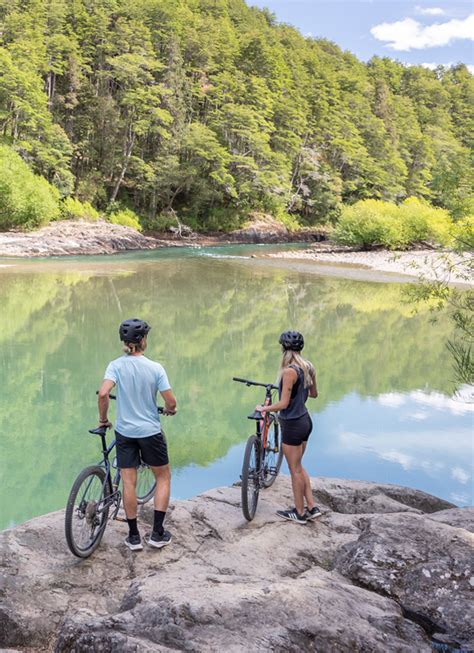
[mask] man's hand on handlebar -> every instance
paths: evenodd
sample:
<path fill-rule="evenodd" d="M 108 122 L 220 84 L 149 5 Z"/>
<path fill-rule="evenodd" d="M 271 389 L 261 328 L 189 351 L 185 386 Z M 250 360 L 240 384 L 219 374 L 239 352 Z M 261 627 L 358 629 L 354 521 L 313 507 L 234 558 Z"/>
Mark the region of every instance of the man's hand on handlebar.
<path fill-rule="evenodd" d="M 169 409 L 165 407 L 164 407 L 162 411 L 162 414 L 165 416 L 172 416 L 176 414 L 176 409 Z"/>
<path fill-rule="evenodd" d="M 108 429 L 112 428 L 113 424 L 108 420 L 105 422 L 99 421 L 99 424 L 97 428 L 104 428 Z"/>

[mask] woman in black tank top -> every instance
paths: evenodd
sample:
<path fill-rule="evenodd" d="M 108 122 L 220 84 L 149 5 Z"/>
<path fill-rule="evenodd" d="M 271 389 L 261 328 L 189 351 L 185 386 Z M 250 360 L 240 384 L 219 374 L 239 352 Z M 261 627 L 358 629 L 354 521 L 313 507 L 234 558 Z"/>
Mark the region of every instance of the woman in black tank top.
<path fill-rule="evenodd" d="M 279 401 L 268 406 L 258 405 L 257 410 L 264 412 L 269 411 L 273 412 L 280 411 L 279 420 L 281 428 L 283 450 L 290 471 L 295 504 L 295 508 L 287 510 L 278 510 L 277 514 L 282 518 L 302 524 L 321 515 L 320 510 L 315 506 L 309 477 L 302 465 L 302 459 L 312 427 L 312 421 L 305 404 L 308 397 L 318 397 L 315 371 L 313 365 L 302 357 L 300 353 L 304 346 L 304 337 L 297 331 L 288 331 L 281 334 L 279 341 L 282 347 L 282 357 L 279 374 Z"/>

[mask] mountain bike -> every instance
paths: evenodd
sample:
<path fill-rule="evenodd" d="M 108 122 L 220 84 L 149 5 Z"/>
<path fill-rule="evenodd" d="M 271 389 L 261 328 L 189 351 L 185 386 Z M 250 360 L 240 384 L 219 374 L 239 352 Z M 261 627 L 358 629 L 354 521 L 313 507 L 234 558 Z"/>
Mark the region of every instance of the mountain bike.
<path fill-rule="evenodd" d="M 83 469 L 76 478 L 70 492 L 66 507 L 65 522 L 65 533 L 68 546 L 71 552 L 78 557 L 87 558 L 96 550 L 100 543 L 107 525 L 111 510 L 111 519 L 123 521 L 118 515 L 122 500 L 122 494 L 120 488 L 121 475 L 114 458 L 111 464 L 109 457 L 117 443 L 114 439 L 108 446 L 106 440 L 107 426 L 101 426 L 94 429 L 89 429 L 90 434 L 100 436 L 103 459 L 95 465 L 91 465 Z M 146 464 L 141 464 L 137 471 L 137 483 L 136 490 L 138 504 L 142 505 L 146 503 L 153 497 L 156 486 L 156 480 L 152 471 Z M 157 412 L 162 413 L 163 409 L 159 407 Z M 115 395 L 109 395 L 111 399 L 115 399 Z"/>
<path fill-rule="evenodd" d="M 244 455 L 241 478 L 242 511 L 245 518 L 250 521 L 254 518 L 258 501 L 260 489 L 270 487 L 274 482 L 280 470 L 283 457 L 283 450 L 281 445 L 278 419 L 275 413 L 262 413 L 256 410 L 247 418 L 256 421 L 256 432 L 248 438 Z M 266 384 L 236 377 L 232 379 L 248 386 L 257 386 L 264 387 L 266 391 L 264 405 L 270 405 L 272 401 L 272 393 L 279 388 L 272 384 Z"/>

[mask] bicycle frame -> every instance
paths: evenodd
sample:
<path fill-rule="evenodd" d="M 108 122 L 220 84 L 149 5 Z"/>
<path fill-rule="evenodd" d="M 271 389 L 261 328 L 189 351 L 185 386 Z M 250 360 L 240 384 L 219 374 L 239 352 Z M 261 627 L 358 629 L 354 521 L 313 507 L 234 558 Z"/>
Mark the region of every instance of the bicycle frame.
<path fill-rule="evenodd" d="M 105 469 L 105 478 L 102 487 L 102 491 L 104 491 L 106 486 L 108 487 L 108 494 L 106 499 L 100 509 L 102 510 L 115 504 L 115 509 L 112 515 L 112 519 L 117 519 L 117 515 L 119 510 L 122 496 L 119 487 L 121 477 L 120 470 L 118 468 L 112 480 L 111 465 L 108 455 L 112 452 L 116 445 L 116 440 L 113 440 L 110 445 L 107 446 L 106 439 L 106 432 L 100 433 L 103 459 L 96 464 Z"/>

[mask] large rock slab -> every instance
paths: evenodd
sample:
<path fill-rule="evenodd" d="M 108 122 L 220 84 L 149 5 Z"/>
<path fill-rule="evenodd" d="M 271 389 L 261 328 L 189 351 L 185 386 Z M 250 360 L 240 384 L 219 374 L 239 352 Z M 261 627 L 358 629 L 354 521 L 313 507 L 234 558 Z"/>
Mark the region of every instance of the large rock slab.
<path fill-rule="evenodd" d="M 79 221 L 63 221 L 53 222 L 47 226 L 32 232 L 25 232 L 15 231 L 0 233 L 0 257 L 35 257 L 110 254 L 124 251 L 154 249 L 169 244 L 154 238 L 147 237 L 132 228 L 113 224 L 100 220 L 96 222 Z"/>
<path fill-rule="evenodd" d="M 291 234 L 285 226 L 270 215 L 259 213 L 253 213 L 248 223 L 244 227 L 229 234 L 228 238 L 239 242 L 256 243 L 272 243 L 289 241 Z"/>
<path fill-rule="evenodd" d="M 461 617 L 468 615 L 465 574 L 470 533 L 463 525 L 472 523 L 472 513 L 420 492 L 400 487 L 334 479 L 313 479 L 314 490 L 324 514 L 318 521 L 303 526 L 279 520 L 274 510 L 292 504 L 290 479 L 281 476 L 272 488 L 262 492 L 255 520 L 247 524 L 240 511 L 240 488 L 219 488 L 186 501 L 174 501 L 166 524 L 174 538 L 170 548 L 132 553 L 123 545 L 127 525 L 116 521 L 109 524 L 100 547 L 89 560 L 77 560 L 68 552 L 64 540 L 62 511 L 47 515 L 0 534 L 2 580 L 0 646 L 23 650 L 67 652 L 122 651 L 338 651 L 342 652 L 431 651 L 430 634 L 445 631 L 450 641 L 473 645 L 472 625 Z M 149 527 L 154 512 L 146 505 L 139 517 L 142 533 Z"/>

